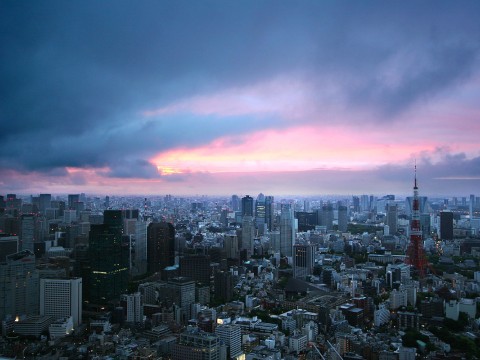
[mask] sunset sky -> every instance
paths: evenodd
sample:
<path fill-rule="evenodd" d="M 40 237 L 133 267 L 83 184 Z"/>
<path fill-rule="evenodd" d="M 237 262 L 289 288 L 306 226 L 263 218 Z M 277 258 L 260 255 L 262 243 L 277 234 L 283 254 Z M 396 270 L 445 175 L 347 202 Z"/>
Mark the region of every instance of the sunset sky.
<path fill-rule="evenodd" d="M 480 196 L 480 1 L 101 1 L 0 1 L 0 193 L 34 194 L 43 193 L 219 195 L 255 194 L 410 194 L 416 160 L 421 195 Z"/>

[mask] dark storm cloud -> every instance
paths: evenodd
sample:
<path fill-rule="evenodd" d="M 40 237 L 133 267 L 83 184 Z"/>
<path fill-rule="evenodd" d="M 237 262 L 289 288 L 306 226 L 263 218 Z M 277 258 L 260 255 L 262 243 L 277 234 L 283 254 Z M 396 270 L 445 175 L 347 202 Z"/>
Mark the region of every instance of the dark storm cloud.
<path fill-rule="evenodd" d="M 461 6 L 447 2 L 405 2 L 387 5 L 383 2 L 270 2 L 266 1 L 218 2 L 160 2 L 156 1 L 122 2 L 13 1 L 0 3 L 0 95 L 0 165 L 11 168 L 43 171 L 65 167 L 111 167 L 110 176 L 128 177 L 134 175 L 152 177 L 155 169 L 146 160 L 158 151 L 177 146 L 194 146 L 206 143 L 225 134 L 237 134 L 280 125 L 272 119 L 164 116 L 156 120 L 144 120 L 139 114 L 146 109 L 161 107 L 189 96 L 252 84 L 284 73 L 301 72 L 317 83 L 317 92 L 322 90 L 321 79 L 328 74 L 341 85 L 351 105 L 375 106 L 393 113 L 418 101 L 442 92 L 467 77 L 478 63 L 480 25 L 478 19 L 480 6 L 478 2 L 464 2 Z M 379 74 L 397 71 L 399 79 L 392 84 Z"/>

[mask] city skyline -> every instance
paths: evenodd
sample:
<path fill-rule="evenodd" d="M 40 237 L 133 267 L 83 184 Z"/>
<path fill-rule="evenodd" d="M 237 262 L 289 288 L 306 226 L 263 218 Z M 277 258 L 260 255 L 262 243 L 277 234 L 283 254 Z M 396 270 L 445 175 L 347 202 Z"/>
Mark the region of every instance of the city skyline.
<path fill-rule="evenodd" d="M 219 195 L 268 193 L 277 195 L 360 194 L 411 194 L 414 162 L 417 166 L 421 195 L 466 196 L 477 193 L 480 186 L 480 149 L 478 145 L 480 102 L 480 22 L 480 4 L 474 1 L 450 2 L 303 2 L 141 2 L 132 7 L 128 2 L 38 2 L 0 3 L 0 19 L 3 24 L 0 73 L 0 90 L 5 97 L 0 105 L 0 187 L 3 193 L 35 194 L 42 193 L 136 194 Z"/>

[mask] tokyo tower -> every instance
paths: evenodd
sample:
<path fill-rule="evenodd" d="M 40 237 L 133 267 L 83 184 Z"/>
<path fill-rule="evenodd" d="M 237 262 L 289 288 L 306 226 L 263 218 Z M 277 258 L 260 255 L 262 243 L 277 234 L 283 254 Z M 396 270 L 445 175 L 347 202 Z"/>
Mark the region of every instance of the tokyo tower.
<path fill-rule="evenodd" d="M 426 257 L 423 245 L 422 233 L 420 223 L 420 214 L 416 170 L 416 164 L 415 166 L 415 173 L 413 193 L 412 212 L 412 218 L 410 222 L 410 241 L 407 252 L 406 262 L 412 266 L 416 271 L 420 279 L 424 277 L 427 265 Z"/>

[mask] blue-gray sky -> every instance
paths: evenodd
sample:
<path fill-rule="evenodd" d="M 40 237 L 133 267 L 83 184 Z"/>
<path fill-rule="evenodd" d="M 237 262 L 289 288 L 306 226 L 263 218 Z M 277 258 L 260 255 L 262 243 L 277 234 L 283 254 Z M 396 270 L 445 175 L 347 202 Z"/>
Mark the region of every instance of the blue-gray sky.
<path fill-rule="evenodd" d="M 359 1 L 99 1 L 4 1 L 0 3 L 0 189 L 21 193 L 54 192 L 218 194 L 263 192 L 297 194 L 343 193 L 409 193 L 415 158 L 424 193 L 465 195 L 480 190 L 480 58 L 480 3 L 476 1 Z"/>

